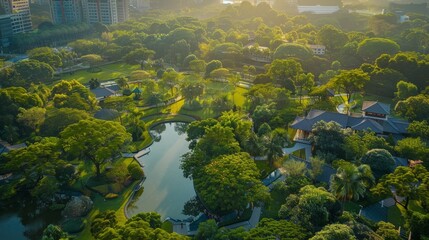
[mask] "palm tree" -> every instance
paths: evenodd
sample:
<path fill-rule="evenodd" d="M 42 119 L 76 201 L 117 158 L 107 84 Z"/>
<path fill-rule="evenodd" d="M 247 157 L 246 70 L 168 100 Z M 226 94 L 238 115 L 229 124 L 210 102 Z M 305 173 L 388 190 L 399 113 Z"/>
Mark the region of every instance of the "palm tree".
<path fill-rule="evenodd" d="M 340 166 L 337 170 L 336 174 L 331 175 L 330 184 L 330 190 L 338 199 L 343 201 L 343 202 L 351 200 L 359 200 L 360 197 L 363 197 L 367 189 L 371 187 L 375 183 L 374 177 L 371 170 L 369 166 L 364 164 L 357 167 L 356 165 L 349 163 Z"/>
<path fill-rule="evenodd" d="M 287 135 L 286 135 L 279 129 L 275 129 L 275 130 L 263 136 L 262 136 L 264 144 L 265 153 L 270 164 L 272 167 L 274 159 L 283 156 L 283 148 L 288 142 Z"/>

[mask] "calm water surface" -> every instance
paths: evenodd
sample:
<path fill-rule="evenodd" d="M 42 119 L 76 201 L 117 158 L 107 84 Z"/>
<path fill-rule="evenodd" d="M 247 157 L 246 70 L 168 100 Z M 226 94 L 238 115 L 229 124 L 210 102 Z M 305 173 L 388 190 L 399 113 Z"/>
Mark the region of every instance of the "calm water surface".
<path fill-rule="evenodd" d="M 169 123 L 159 125 L 151 131 L 156 137 L 156 142 L 150 146 L 150 153 L 138 159 L 144 166 L 144 171 L 147 178 L 143 184 L 144 190 L 140 196 L 136 196 L 134 203 L 127 209 L 131 216 L 141 212 L 146 212 L 155 211 L 161 214 L 162 218 L 171 217 L 177 219 L 184 219 L 190 216 L 182 215 L 182 210 L 185 203 L 195 195 L 193 184 L 191 180 L 183 177 L 182 170 L 179 168 L 180 164 L 180 156 L 189 151 L 188 147 L 189 143 L 186 140 L 186 133 L 183 132 L 187 124 L 181 123 Z"/>

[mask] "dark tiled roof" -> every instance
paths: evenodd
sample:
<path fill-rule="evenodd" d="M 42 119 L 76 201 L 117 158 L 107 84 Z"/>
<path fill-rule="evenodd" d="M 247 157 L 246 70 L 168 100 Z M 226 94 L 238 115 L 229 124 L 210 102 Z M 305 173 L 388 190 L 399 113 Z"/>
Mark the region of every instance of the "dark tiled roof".
<path fill-rule="evenodd" d="M 108 88 L 104 88 L 98 87 L 100 88 L 91 89 L 90 91 L 95 95 L 97 99 L 106 97 L 111 96 L 115 94 L 115 91 L 112 90 Z"/>
<path fill-rule="evenodd" d="M 375 101 L 364 101 L 362 107 L 362 111 L 367 112 L 377 113 L 387 115 L 391 114 L 390 113 L 390 105 L 388 104 L 382 103 Z"/>
<path fill-rule="evenodd" d="M 379 134 L 383 133 L 383 125 L 382 127 L 379 123 L 372 119 L 367 119 L 363 118 L 358 124 L 351 126 L 352 129 L 357 130 L 363 130 L 370 129 L 374 132 Z"/>
<path fill-rule="evenodd" d="M 331 121 L 337 122 L 339 124 L 344 128 L 351 128 L 355 130 L 365 130 L 369 128 L 372 131 L 376 133 L 383 133 L 402 134 L 407 133 L 407 128 L 409 123 L 390 117 L 386 120 L 376 120 L 371 118 L 360 116 L 350 116 L 343 114 L 333 112 L 329 112 L 318 110 L 311 110 L 306 117 L 297 117 L 291 125 L 291 128 L 298 129 L 306 131 L 311 131 L 314 124 L 320 121 L 330 122 Z"/>

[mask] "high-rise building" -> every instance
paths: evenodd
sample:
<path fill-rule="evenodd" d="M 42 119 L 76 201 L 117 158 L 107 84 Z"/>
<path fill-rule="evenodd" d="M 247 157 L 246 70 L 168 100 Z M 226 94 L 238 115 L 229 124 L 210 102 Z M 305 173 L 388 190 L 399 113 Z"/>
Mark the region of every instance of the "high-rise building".
<path fill-rule="evenodd" d="M 13 34 L 31 31 L 32 29 L 31 17 L 30 13 L 29 0 L 0 0 L 0 5 L 3 10 L 5 14 L 11 15 L 10 17 L 12 26 L 12 30 Z"/>
<path fill-rule="evenodd" d="M 3 47 L 8 47 L 10 44 L 9 40 L 13 33 L 12 27 L 12 23 L 11 14 L 7 15 L 1 15 L 0 18 L 0 46 Z"/>
<path fill-rule="evenodd" d="M 90 24 L 99 22 L 105 24 L 113 24 L 118 22 L 118 18 L 116 0 L 82 0 L 83 16 L 84 21 Z"/>
<path fill-rule="evenodd" d="M 50 8 L 51 12 L 52 20 L 54 24 L 58 24 L 77 23 L 82 22 L 82 10 L 81 1 L 79 0 L 51 0 L 50 3 Z"/>
<path fill-rule="evenodd" d="M 117 10 L 118 22 L 122 22 L 126 21 L 129 17 L 129 7 L 130 5 L 129 0 L 117 0 L 116 2 Z"/>

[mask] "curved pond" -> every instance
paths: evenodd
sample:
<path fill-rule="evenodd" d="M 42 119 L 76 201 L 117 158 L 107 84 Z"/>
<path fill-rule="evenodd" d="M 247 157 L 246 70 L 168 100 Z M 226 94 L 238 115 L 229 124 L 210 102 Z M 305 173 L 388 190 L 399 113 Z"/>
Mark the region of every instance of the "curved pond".
<path fill-rule="evenodd" d="M 185 131 L 186 127 L 186 123 L 168 123 L 161 124 L 153 128 L 151 132 L 154 137 L 155 141 L 149 148 L 151 152 L 137 159 L 144 165 L 144 170 L 146 178 L 141 195 L 137 194 L 127 210 L 130 216 L 136 215 L 140 212 L 144 212 L 157 211 L 163 218 L 170 217 L 176 219 L 184 219 L 190 217 L 182 214 L 183 207 L 186 202 L 196 195 L 194 189 L 193 184 L 191 180 L 183 177 L 183 173 L 180 167 L 180 157 L 189 150 Z"/>

